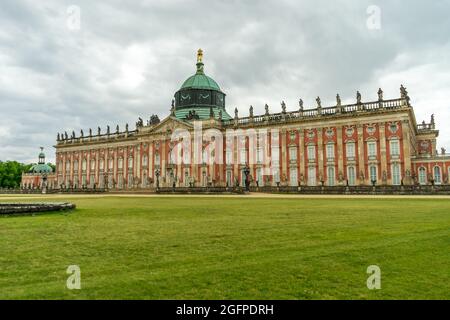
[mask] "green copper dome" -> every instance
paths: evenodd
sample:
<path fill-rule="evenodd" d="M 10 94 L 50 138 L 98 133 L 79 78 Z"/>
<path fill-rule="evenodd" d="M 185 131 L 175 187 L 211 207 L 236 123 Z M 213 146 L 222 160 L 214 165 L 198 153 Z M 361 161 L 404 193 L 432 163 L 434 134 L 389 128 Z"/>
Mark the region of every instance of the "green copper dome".
<path fill-rule="evenodd" d="M 30 168 L 29 173 L 38 173 L 42 174 L 47 173 L 52 173 L 53 171 L 52 167 L 51 167 L 45 163 L 45 155 L 43 151 L 43 147 L 40 147 L 41 151 L 39 154 L 39 159 L 38 164 L 34 165 Z"/>
<path fill-rule="evenodd" d="M 174 108 L 173 113 L 176 118 L 184 120 L 202 120 L 214 118 L 217 119 L 227 120 L 231 119 L 225 108 L 225 101 L 226 95 L 221 90 L 216 81 L 204 74 L 203 51 L 199 48 L 197 55 L 196 73 L 185 81 L 184 82 L 179 90 L 175 93 Z"/>
<path fill-rule="evenodd" d="M 202 73 L 200 74 L 196 74 L 188 78 L 183 84 L 180 90 L 185 89 L 197 89 L 214 90 L 221 91 L 220 88 L 216 82 L 216 81 Z"/>
<path fill-rule="evenodd" d="M 53 170 L 49 165 L 45 164 L 38 164 L 33 166 L 32 166 L 30 170 L 30 173 L 52 173 L 53 171 Z"/>

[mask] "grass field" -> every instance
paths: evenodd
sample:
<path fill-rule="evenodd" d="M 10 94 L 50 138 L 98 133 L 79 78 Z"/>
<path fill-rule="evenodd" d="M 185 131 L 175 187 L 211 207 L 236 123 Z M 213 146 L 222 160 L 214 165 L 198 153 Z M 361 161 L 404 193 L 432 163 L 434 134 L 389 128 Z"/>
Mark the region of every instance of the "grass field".
<path fill-rule="evenodd" d="M 0 217 L 0 299 L 247 299 L 450 299 L 450 199 L 381 199 L 351 198 L 347 199 L 293 198 L 289 199 L 220 197 L 99 197 L 70 197 L 78 208 L 72 212 L 23 217 Z M 381 290 L 368 290 L 366 268 L 371 265 L 379 265 L 382 275 Z M 78 265 L 81 269 L 81 290 L 67 290 L 66 285 L 68 265 Z"/>

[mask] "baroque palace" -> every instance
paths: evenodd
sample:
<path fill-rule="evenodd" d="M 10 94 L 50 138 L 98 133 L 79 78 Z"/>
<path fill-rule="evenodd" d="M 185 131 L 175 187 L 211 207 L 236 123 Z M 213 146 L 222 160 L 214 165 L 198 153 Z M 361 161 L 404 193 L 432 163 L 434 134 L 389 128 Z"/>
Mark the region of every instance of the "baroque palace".
<path fill-rule="evenodd" d="M 254 115 L 252 106 L 247 117 L 240 117 L 237 108 L 231 117 L 225 109 L 226 96 L 215 81 L 204 74 L 203 53 L 200 49 L 197 56 L 197 72 L 187 79 L 175 94 L 170 115 L 161 121 L 155 114 L 146 121 L 140 118 L 132 130 L 126 125 L 124 130 L 107 128 L 105 133 L 100 128 L 86 132 L 58 134 L 56 146 L 56 170 L 54 180 L 54 188 L 85 188 L 130 189 L 165 187 L 235 186 L 250 183 L 254 186 L 312 186 L 431 185 L 448 184 L 450 172 L 450 155 L 446 155 L 445 150 L 437 151 L 436 141 L 438 134 L 433 115 L 429 122 L 417 123 L 407 90 L 401 85 L 399 99 L 384 99 L 383 91 L 379 88 L 377 101 L 363 102 L 358 91 L 354 105 L 343 105 L 338 94 L 335 106 L 325 107 L 317 97 L 315 109 L 304 109 L 302 99 L 295 111 L 287 111 L 286 104 L 282 101 L 281 112 L 271 113 L 267 104 L 263 115 Z"/>

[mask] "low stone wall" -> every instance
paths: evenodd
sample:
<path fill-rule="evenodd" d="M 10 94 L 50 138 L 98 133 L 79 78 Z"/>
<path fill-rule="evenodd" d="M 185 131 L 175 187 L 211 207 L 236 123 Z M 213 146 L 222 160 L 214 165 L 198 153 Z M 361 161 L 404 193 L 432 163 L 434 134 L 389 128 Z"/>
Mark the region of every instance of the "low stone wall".
<path fill-rule="evenodd" d="M 108 190 L 102 189 L 87 189 L 89 188 L 77 189 L 70 188 L 64 189 L 49 189 L 45 190 L 45 193 L 44 193 L 42 189 L 2 189 L 0 187 L 0 194 L 31 194 L 29 195 L 35 194 L 58 194 L 62 193 L 66 194 L 97 194 L 106 192 Z"/>
<path fill-rule="evenodd" d="M 295 187 L 285 186 L 270 186 L 258 187 L 254 186 L 250 187 L 250 192 L 256 192 L 282 194 L 304 194 L 357 195 L 450 195 L 450 185 L 437 185 L 433 186 L 429 185 L 423 186 L 416 185 L 414 186 L 338 186 L 333 187 L 323 186 L 318 186 L 314 187 L 308 186 Z M 157 189 L 153 188 L 110 189 L 55 189 L 47 190 L 46 194 L 101 194 L 105 193 L 110 194 L 208 194 L 245 194 L 245 188 L 241 187 L 177 187 L 173 188 L 167 187 Z M 0 194 L 42 194 L 42 190 L 36 189 L 0 189 Z"/>
<path fill-rule="evenodd" d="M 252 187 L 251 192 L 279 193 L 284 194 L 313 194 L 348 195 L 450 195 L 450 185 L 442 185 L 440 186 L 374 186 L 376 187 L 368 186 L 358 186 L 314 187 L 307 186 L 297 187 L 289 187 L 285 186 L 275 187 L 260 187 L 262 188 Z"/>
<path fill-rule="evenodd" d="M 63 211 L 75 209 L 77 207 L 73 204 L 69 203 L 0 203 L 0 216 L 32 214 L 37 213 L 55 211 Z"/>

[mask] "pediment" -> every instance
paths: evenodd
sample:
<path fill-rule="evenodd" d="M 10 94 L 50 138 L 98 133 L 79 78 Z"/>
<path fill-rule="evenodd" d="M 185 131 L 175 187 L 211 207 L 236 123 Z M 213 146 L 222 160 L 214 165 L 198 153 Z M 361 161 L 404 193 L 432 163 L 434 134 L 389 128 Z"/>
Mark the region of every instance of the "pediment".
<path fill-rule="evenodd" d="M 163 121 L 156 125 L 150 128 L 149 132 L 152 133 L 169 133 L 173 132 L 177 129 L 181 129 L 188 130 L 193 129 L 193 125 L 187 122 L 183 121 L 171 116 L 167 117 Z"/>

